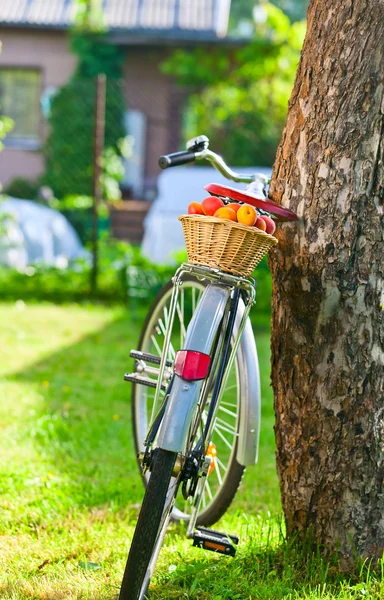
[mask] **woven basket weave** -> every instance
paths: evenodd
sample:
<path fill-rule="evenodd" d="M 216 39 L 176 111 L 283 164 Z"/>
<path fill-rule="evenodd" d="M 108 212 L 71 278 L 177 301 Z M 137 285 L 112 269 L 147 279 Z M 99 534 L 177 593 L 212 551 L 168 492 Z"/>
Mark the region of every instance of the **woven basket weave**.
<path fill-rule="evenodd" d="M 273 236 L 265 233 L 258 229 L 225 219 L 200 215 L 183 215 L 179 217 L 183 227 L 189 263 L 213 267 L 230 273 L 247 277 L 251 275 L 254 269 L 271 247 L 278 243 L 277 239 Z"/>

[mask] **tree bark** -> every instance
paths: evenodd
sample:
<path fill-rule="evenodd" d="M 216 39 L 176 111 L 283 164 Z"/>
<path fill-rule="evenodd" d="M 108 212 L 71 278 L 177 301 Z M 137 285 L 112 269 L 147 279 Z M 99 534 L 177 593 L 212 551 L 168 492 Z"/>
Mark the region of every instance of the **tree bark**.
<path fill-rule="evenodd" d="M 329 551 L 337 550 L 346 567 L 351 565 L 355 556 L 379 558 L 384 550 L 384 254 L 383 227 L 384 177 L 383 171 L 384 89 L 384 2 L 379 0 L 312 0 L 308 10 L 308 26 L 285 127 L 274 166 L 271 196 L 282 204 L 296 211 L 301 218 L 300 222 L 282 225 L 278 232 L 279 244 L 270 256 L 273 284 L 272 375 L 276 416 L 277 463 L 288 535 L 306 536 L 310 530 L 314 541 Z"/>

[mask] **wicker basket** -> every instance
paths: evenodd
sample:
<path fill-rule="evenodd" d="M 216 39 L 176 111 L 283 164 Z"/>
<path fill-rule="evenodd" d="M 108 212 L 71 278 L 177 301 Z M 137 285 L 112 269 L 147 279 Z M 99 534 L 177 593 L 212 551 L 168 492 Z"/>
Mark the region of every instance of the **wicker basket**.
<path fill-rule="evenodd" d="M 200 215 L 183 215 L 179 217 L 183 227 L 189 263 L 213 267 L 230 273 L 247 277 L 251 275 L 254 269 L 271 247 L 278 243 L 275 237 L 252 227 L 225 219 Z"/>

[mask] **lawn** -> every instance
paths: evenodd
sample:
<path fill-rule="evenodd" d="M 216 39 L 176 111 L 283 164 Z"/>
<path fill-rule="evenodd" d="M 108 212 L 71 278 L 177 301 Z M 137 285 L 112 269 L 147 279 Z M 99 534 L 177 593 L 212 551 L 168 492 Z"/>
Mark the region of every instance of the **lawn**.
<path fill-rule="evenodd" d="M 2 434 L 0 440 L 0 599 L 69 600 L 81 599 L 108 600 L 116 598 L 143 491 L 135 460 L 131 433 L 129 384 L 123 382 L 122 375 L 132 365 L 128 351 L 137 344 L 141 313 L 130 314 L 123 308 L 71 305 L 59 307 L 51 304 L 29 305 L 19 302 L 0 305 L 0 420 Z M 247 470 L 241 490 L 228 515 L 219 526 L 230 533 L 240 533 L 241 542 L 237 556 L 232 560 L 192 548 L 177 525 L 171 528 L 149 598 L 164 600 L 174 598 L 221 600 L 227 599 L 330 598 L 379 598 L 384 596 L 384 587 L 378 578 L 363 571 L 360 578 L 348 581 L 340 577 L 335 566 L 329 569 L 315 556 L 305 562 L 284 542 L 280 518 L 280 501 L 274 463 L 273 411 L 269 378 L 269 334 L 257 333 L 263 392 L 263 420 L 259 465 Z"/>

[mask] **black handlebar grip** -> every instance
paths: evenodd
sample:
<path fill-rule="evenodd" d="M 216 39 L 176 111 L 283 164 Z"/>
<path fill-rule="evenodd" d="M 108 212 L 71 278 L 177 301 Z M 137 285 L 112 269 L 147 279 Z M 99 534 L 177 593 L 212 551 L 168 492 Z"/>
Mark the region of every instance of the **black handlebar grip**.
<path fill-rule="evenodd" d="M 195 153 L 191 151 L 182 151 L 167 155 L 161 156 L 158 162 L 161 169 L 164 169 L 185 164 L 195 161 Z"/>

